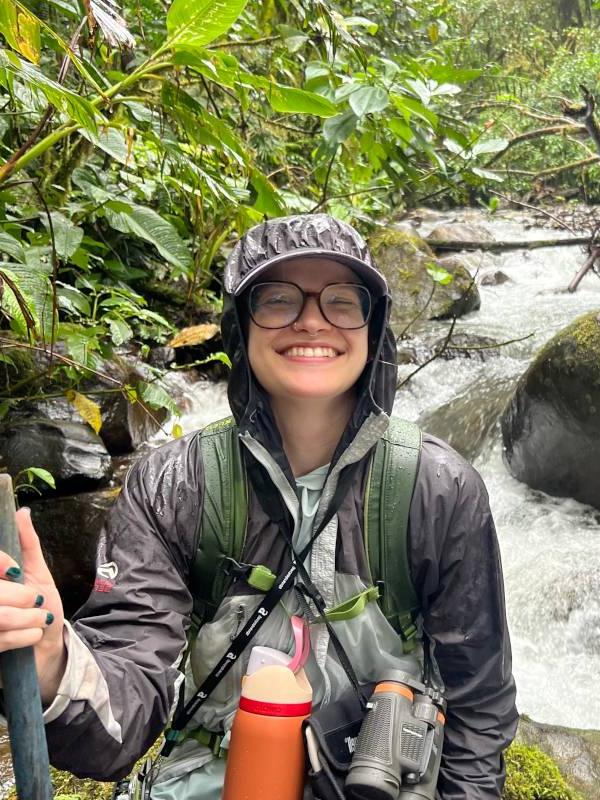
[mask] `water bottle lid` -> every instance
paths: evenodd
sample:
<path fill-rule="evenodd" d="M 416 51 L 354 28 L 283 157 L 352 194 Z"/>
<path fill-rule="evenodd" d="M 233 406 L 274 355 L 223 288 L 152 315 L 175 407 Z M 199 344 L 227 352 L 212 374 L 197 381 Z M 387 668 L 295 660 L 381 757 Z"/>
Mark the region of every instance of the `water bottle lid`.
<path fill-rule="evenodd" d="M 242 695 L 240 698 L 239 708 L 244 711 L 255 714 L 264 716 L 283 717 L 291 717 L 306 716 L 311 713 L 312 704 L 311 701 L 296 703 L 278 703 L 255 700 L 247 698 Z"/>

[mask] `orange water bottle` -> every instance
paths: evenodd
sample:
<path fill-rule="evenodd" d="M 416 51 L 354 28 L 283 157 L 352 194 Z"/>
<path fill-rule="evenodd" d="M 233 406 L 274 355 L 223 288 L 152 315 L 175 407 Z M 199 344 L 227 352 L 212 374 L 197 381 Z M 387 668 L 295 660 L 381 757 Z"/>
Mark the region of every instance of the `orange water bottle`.
<path fill-rule="evenodd" d="M 305 754 L 301 723 L 311 714 L 312 690 L 302 668 L 296 674 L 283 662 L 290 661 L 290 657 L 267 648 L 255 647 L 248 668 L 249 674 L 244 677 L 239 708 L 234 719 L 227 759 L 223 800 L 302 800 L 305 775 Z"/>

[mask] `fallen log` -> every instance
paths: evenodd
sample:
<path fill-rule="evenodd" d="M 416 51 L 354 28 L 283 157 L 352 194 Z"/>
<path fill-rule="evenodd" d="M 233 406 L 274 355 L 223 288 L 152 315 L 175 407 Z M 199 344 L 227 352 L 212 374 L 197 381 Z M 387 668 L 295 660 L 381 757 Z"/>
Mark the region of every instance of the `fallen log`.
<path fill-rule="evenodd" d="M 524 240 L 504 241 L 480 241 L 474 240 L 452 241 L 426 239 L 428 245 L 435 250 L 459 251 L 466 250 L 478 250 L 494 252 L 499 252 L 505 250 L 528 250 L 546 247 L 588 245 L 592 241 L 589 236 L 577 237 L 556 238 L 528 241 Z"/>

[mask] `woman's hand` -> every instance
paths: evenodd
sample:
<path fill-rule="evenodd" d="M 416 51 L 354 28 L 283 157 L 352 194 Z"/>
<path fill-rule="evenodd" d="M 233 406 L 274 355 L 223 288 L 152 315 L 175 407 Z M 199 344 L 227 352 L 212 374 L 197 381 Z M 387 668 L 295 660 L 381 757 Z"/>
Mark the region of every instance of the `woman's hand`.
<path fill-rule="evenodd" d="M 8 555 L 0 550 L 0 652 L 33 645 L 43 704 L 50 704 L 55 696 L 66 665 L 66 649 L 63 638 L 64 616 L 60 595 L 43 557 L 39 540 L 32 523 L 29 509 L 23 508 L 15 513 L 21 542 L 23 584 L 15 582 L 20 573 L 18 564 Z"/>

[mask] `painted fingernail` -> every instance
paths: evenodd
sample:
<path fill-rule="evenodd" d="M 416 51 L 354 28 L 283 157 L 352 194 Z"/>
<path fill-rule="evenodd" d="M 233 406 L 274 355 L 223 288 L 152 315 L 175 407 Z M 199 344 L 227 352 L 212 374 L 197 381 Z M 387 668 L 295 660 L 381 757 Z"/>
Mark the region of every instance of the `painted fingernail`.
<path fill-rule="evenodd" d="M 44 601 L 44 597 L 40 594 L 38 594 L 35 600 L 34 605 L 34 606 L 38 608 L 42 606 Z"/>
<path fill-rule="evenodd" d="M 48 612 L 46 616 L 46 625 L 49 626 L 54 620 L 54 615 L 50 612 Z"/>
<path fill-rule="evenodd" d="M 22 573 L 20 567 L 11 567 L 6 570 L 5 574 L 8 579 L 12 580 L 16 580 L 20 578 Z"/>

